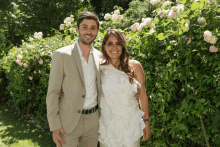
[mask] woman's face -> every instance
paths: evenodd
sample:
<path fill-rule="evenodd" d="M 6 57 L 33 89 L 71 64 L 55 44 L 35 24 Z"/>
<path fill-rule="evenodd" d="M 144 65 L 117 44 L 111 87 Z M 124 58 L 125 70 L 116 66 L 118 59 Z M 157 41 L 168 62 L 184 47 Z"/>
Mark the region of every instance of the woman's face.
<path fill-rule="evenodd" d="M 119 59 L 121 54 L 122 54 L 122 45 L 120 45 L 120 42 L 119 44 L 117 37 L 116 39 L 115 35 L 110 35 L 104 47 L 108 56 L 112 59 L 110 60 L 117 60 Z"/>

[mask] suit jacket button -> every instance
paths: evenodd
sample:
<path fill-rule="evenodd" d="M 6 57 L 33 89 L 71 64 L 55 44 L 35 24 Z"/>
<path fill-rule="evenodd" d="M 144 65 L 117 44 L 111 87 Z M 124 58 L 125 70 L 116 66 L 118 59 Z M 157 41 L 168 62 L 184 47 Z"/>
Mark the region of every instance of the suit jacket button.
<path fill-rule="evenodd" d="M 78 113 L 81 113 L 81 110 L 78 110 Z"/>
<path fill-rule="evenodd" d="M 85 95 L 82 95 L 82 98 L 85 98 Z"/>

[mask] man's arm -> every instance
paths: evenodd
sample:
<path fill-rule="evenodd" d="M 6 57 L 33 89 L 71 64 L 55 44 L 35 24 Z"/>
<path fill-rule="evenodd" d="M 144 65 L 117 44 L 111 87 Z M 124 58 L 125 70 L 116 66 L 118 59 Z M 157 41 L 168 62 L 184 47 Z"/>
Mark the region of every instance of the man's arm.
<path fill-rule="evenodd" d="M 47 107 L 47 114 L 49 125 L 51 131 L 58 130 L 56 129 L 62 128 L 59 115 L 59 107 L 58 102 L 59 104 L 59 98 L 60 90 L 62 86 L 63 78 L 64 74 L 63 71 L 63 64 L 62 53 L 55 51 L 53 57 L 51 64 L 51 65 L 48 90 L 46 99 Z"/>

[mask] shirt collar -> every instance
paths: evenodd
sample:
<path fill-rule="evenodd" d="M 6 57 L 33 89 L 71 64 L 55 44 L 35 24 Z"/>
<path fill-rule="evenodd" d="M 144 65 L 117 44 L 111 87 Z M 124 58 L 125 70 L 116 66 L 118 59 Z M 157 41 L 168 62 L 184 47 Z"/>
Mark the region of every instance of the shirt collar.
<path fill-rule="evenodd" d="M 82 56 L 82 51 L 81 50 L 78 42 L 79 40 L 76 41 L 77 48 L 79 52 L 80 56 Z M 93 45 L 93 43 L 90 51 L 90 54 L 93 53 L 94 48 Z"/>

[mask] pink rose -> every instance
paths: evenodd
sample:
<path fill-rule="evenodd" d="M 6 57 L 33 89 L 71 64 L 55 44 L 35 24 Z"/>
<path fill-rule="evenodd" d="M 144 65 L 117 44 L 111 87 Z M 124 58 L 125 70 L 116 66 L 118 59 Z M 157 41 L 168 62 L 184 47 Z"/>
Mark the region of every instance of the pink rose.
<path fill-rule="evenodd" d="M 20 55 L 18 55 L 17 58 L 17 60 L 21 61 L 22 60 L 22 56 Z"/>
<path fill-rule="evenodd" d="M 118 15 L 118 19 L 123 19 L 123 16 L 122 15 Z"/>
<path fill-rule="evenodd" d="M 105 13 L 104 19 L 106 20 L 110 19 L 111 16 L 108 12 L 106 15 Z"/>
<path fill-rule="evenodd" d="M 131 26 L 131 30 L 133 31 L 137 29 L 138 29 L 139 25 L 139 23 L 136 23 Z"/>
<path fill-rule="evenodd" d="M 203 37 L 204 35 L 204 40 L 209 43 L 212 36 L 212 33 L 211 32 L 207 30 L 206 32 L 205 30 Z"/>
<path fill-rule="evenodd" d="M 33 77 L 29 77 L 29 80 L 33 80 Z"/>
<path fill-rule="evenodd" d="M 38 59 L 40 58 L 39 55 L 35 55 L 35 58 Z"/>
<path fill-rule="evenodd" d="M 115 14 L 120 14 L 120 11 L 119 10 L 115 10 L 114 13 Z"/>
<path fill-rule="evenodd" d="M 214 46 L 212 46 L 209 48 L 210 52 L 217 52 L 218 50 L 218 48 Z"/>
<path fill-rule="evenodd" d="M 172 19 L 173 18 L 176 16 L 176 12 L 175 12 L 172 10 L 171 9 L 168 15 L 168 18 Z"/>
<path fill-rule="evenodd" d="M 40 62 L 38 63 L 42 65 L 43 64 L 43 60 L 41 60 L 37 62 Z"/>
<path fill-rule="evenodd" d="M 151 23 L 151 18 L 147 17 L 149 18 L 142 18 L 142 21 L 146 27 L 148 25 Z"/>
<path fill-rule="evenodd" d="M 35 74 L 36 74 L 36 71 L 32 72 Z"/>
<path fill-rule="evenodd" d="M 29 64 L 25 63 L 22 65 L 26 68 L 29 66 L 27 65 Z"/>
<path fill-rule="evenodd" d="M 155 24 L 154 23 L 150 23 L 149 27 L 152 29 L 156 28 L 155 27 Z"/>
<path fill-rule="evenodd" d="M 21 66 L 24 64 L 21 62 L 17 63 Z"/>
<path fill-rule="evenodd" d="M 15 63 L 19 64 L 20 61 L 19 60 L 15 60 Z"/>
<path fill-rule="evenodd" d="M 198 23 L 202 24 L 206 22 L 206 19 L 203 17 L 199 17 L 197 20 Z"/>
<path fill-rule="evenodd" d="M 30 92 L 32 90 L 28 89 L 27 91 Z"/>

